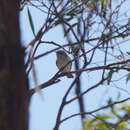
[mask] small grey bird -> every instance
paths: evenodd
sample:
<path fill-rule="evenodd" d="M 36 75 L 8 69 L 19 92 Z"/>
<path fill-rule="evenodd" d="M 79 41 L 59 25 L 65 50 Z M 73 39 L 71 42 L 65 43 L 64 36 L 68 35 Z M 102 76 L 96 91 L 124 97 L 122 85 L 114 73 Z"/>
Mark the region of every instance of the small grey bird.
<path fill-rule="evenodd" d="M 69 56 L 62 50 L 60 50 L 56 52 L 57 57 L 56 64 L 58 68 L 58 69 L 62 69 L 63 67 L 63 70 L 60 71 L 64 72 L 70 72 L 71 71 L 72 63 L 72 62 L 69 63 L 70 60 L 71 62 L 71 60 Z M 65 75 L 69 78 L 73 78 L 73 75 L 70 73 L 68 73 Z M 65 67 L 66 68 L 64 68 L 64 67 Z"/>

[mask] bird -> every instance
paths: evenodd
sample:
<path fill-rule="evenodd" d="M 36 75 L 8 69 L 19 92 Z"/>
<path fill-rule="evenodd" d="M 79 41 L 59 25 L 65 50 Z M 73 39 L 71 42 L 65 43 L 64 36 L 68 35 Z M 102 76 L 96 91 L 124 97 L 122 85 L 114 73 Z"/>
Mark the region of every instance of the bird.
<path fill-rule="evenodd" d="M 67 78 L 73 78 L 73 75 L 70 73 L 69 73 L 71 70 L 72 66 L 72 62 L 70 62 L 71 60 L 71 58 L 67 55 L 65 51 L 61 50 L 60 50 L 56 52 L 57 60 L 56 59 L 56 64 L 59 70 L 61 70 L 63 72 L 69 72 L 66 74 Z"/>

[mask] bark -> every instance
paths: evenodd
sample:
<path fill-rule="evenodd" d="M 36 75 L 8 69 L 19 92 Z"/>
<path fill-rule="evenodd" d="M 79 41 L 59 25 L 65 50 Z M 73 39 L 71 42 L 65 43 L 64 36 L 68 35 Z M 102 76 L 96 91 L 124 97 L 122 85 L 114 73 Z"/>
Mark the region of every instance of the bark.
<path fill-rule="evenodd" d="M 28 91 L 28 84 L 25 72 L 24 65 L 24 50 L 21 45 L 20 40 L 19 19 L 19 5 L 20 1 L 18 0 L 0 0 L 0 130 L 28 130 L 28 107 L 29 99 L 27 95 L 26 94 Z"/>

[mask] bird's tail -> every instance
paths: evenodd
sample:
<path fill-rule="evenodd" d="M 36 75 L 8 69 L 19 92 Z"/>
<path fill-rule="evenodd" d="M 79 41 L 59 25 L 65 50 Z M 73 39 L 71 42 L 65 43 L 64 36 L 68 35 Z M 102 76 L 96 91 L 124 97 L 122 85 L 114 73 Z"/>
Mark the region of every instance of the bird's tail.
<path fill-rule="evenodd" d="M 72 74 L 68 72 L 67 75 L 66 73 L 67 78 L 73 78 L 73 75 Z"/>

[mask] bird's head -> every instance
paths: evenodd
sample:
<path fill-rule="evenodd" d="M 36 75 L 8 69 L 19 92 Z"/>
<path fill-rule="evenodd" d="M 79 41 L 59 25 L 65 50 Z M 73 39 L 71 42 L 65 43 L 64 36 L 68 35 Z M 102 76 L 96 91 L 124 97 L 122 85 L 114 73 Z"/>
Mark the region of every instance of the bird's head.
<path fill-rule="evenodd" d="M 60 50 L 56 52 L 56 55 L 59 56 L 67 56 L 67 54 L 62 50 Z"/>

